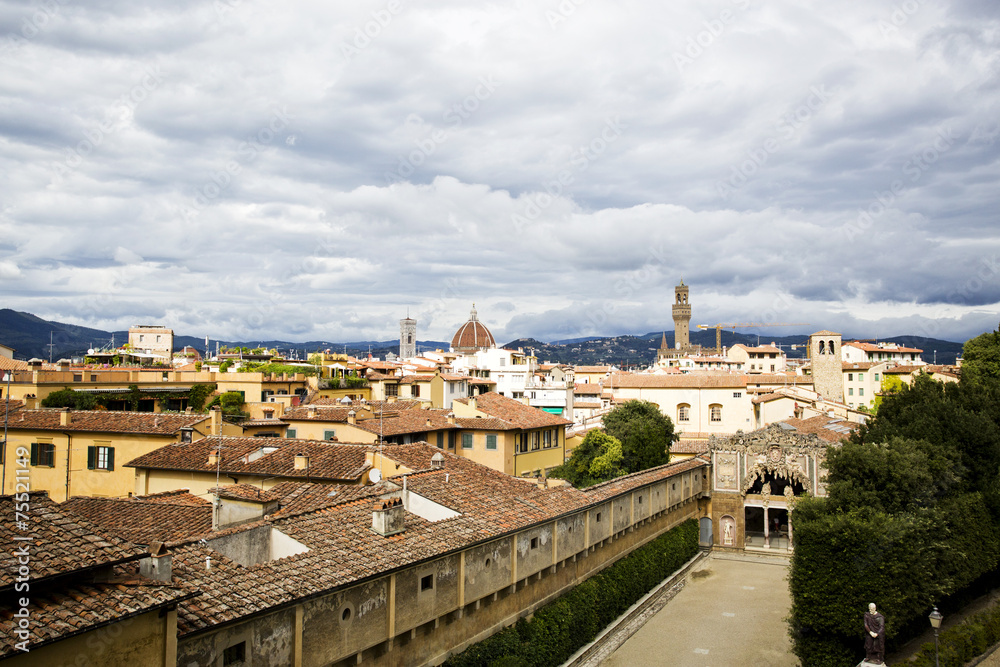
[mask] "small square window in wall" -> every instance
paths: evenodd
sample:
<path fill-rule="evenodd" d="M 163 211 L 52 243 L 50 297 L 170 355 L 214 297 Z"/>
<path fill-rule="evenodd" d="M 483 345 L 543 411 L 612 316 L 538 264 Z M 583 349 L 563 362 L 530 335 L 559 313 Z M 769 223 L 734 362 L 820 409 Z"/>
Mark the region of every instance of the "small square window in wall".
<path fill-rule="evenodd" d="M 433 590 L 434 586 L 434 574 L 429 574 L 420 578 L 420 591 L 424 591 Z"/>
<path fill-rule="evenodd" d="M 473 435 L 470 433 L 462 433 L 462 449 L 473 449 Z"/>
<path fill-rule="evenodd" d="M 494 434 L 487 434 L 486 437 L 486 450 L 497 450 L 497 436 Z"/>
<path fill-rule="evenodd" d="M 537 537 L 532 537 L 530 543 L 530 549 L 534 549 L 538 548 L 539 542 L 539 538 Z"/>
<path fill-rule="evenodd" d="M 597 513 L 596 514 L 596 522 L 599 523 L 600 523 L 602 518 L 602 514 L 599 512 Z"/>
<path fill-rule="evenodd" d="M 223 650 L 223 661 L 222 663 L 224 667 L 234 667 L 245 664 L 246 658 L 246 642 L 244 641 L 227 648 Z"/>
<path fill-rule="evenodd" d="M 336 438 L 336 430 L 324 430 L 323 440 L 330 441 Z"/>
<path fill-rule="evenodd" d="M 286 430 L 286 438 L 296 438 L 296 429 L 295 429 L 290 428 Z"/>

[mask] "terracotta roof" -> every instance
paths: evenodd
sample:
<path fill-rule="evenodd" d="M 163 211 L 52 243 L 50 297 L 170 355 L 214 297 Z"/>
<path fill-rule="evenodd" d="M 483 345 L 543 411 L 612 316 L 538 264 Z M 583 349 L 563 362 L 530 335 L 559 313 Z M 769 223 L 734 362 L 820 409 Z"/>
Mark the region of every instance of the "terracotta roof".
<path fill-rule="evenodd" d="M 19 400 L 8 400 L 0 400 L 0 419 L 9 413 L 12 415 L 24 406 L 24 402 Z M 14 417 L 11 417 L 12 420 Z"/>
<path fill-rule="evenodd" d="M 839 336 L 842 334 L 826 330 L 822 330 L 811 334 L 813 336 Z"/>
<path fill-rule="evenodd" d="M 805 419 L 791 418 L 778 423 L 787 424 L 802 433 L 812 433 L 824 440 L 830 442 L 838 442 L 849 436 L 850 432 L 858 428 L 859 424 L 836 418 L 822 415 Z"/>
<path fill-rule="evenodd" d="M 773 392 L 769 393 L 764 393 L 756 395 L 751 401 L 756 404 L 765 403 L 780 399 L 799 400 L 792 396 L 789 396 L 783 393 L 778 393 Z"/>
<path fill-rule="evenodd" d="M 456 418 L 456 423 L 462 428 L 470 430 L 482 430 L 499 431 L 520 430 L 517 426 L 498 418 L 489 417 L 485 418 L 479 417 L 473 417 L 471 418 Z"/>
<path fill-rule="evenodd" d="M 581 366 L 575 366 L 574 368 L 575 372 L 580 373 L 606 373 L 611 370 L 611 366 L 600 366 L 602 365 L 592 366 L 583 365 Z"/>
<path fill-rule="evenodd" d="M 578 395 L 585 395 L 594 394 L 599 395 L 602 391 L 602 386 L 598 384 L 582 383 L 576 383 L 574 386 L 574 392 Z"/>
<path fill-rule="evenodd" d="M 334 422 L 342 423 L 347 421 L 348 413 L 355 408 L 352 406 L 333 406 L 321 405 L 314 402 L 306 406 L 294 407 L 289 409 L 284 412 L 279 421 L 283 422 L 294 421 L 311 421 Z M 355 410 L 356 415 L 359 410 Z"/>
<path fill-rule="evenodd" d="M 924 370 L 924 365 L 899 365 L 891 368 L 887 368 L 884 372 L 884 374 L 910 374 Z"/>
<path fill-rule="evenodd" d="M 654 375 L 642 374 L 615 375 L 610 378 L 609 385 L 613 389 L 624 388 L 741 388 L 747 385 L 747 376 L 742 374 L 705 374 L 690 374 L 676 375 L 670 374 Z"/>
<path fill-rule="evenodd" d="M 574 409 L 598 409 L 602 407 L 602 403 L 598 402 L 587 402 L 575 401 L 573 405 Z"/>
<path fill-rule="evenodd" d="M 17 537 L 31 536 L 30 549 L 31 557 L 30 580 L 34 581 L 58 575 L 110 565 L 139 558 L 148 552 L 117 537 L 103 534 L 96 524 L 62 508 L 51 500 L 45 492 L 31 492 L 29 496 L 27 518 L 16 517 L 14 497 L 10 495 L 0 496 L 0 540 L 9 547 L 18 544 Z M 6 548 L 0 555 L 0 592 L 12 590 L 15 584 L 18 565 L 14 548 Z"/>
<path fill-rule="evenodd" d="M 528 429 L 549 426 L 567 425 L 573 422 L 540 409 L 528 406 L 517 400 L 509 398 L 495 392 L 488 392 L 475 397 L 475 409 L 503 420 L 521 429 Z"/>
<path fill-rule="evenodd" d="M 435 376 L 433 375 L 407 375 L 399 379 L 399 384 L 411 384 L 419 382 L 429 382 L 433 380 Z"/>
<path fill-rule="evenodd" d="M 13 359 L 0 355 L 0 370 L 12 370 L 16 371 L 21 370 L 30 370 L 30 366 L 27 362 Z"/>
<path fill-rule="evenodd" d="M 782 354 L 780 349 L 772 345 L 756 346 L 750 346 L 739 343 L 732 346 L 733 347 L 739 347 L 748 352 L 763 353 L 773 353 Z"/>
<path fill-rule="evenodd" d="M 209 419 L 207 414 L 171 414 L 105 411 L 69 411 L 70 425 L 61 426 L 61 409 L 43 409 L 41 410 L 19 410 L 16 419 L 12 418 L 7 425 L 10 430 L 48 430 L 81 432 L 134 433 L 164 435 L 175 435 L 183 428 L 195 426 Z"/>
<path fill-rule="evenodd" d="M 708 441 L 704 439 L 698 439 L 686 440 L 682 440 L 675 442 L 670 445 L 670 452 L 681 454 L 700 454 L 709 450 Z"/>
<path fill-rule="evenodd" d="M 432 522 L 406 510 L 404 514 L 404 532 L 387 538 L 372 531 L 372 495 L 335 486 L 282 484 L 271 491 L 282 495 L 289 508 L 256 523 L 231 530 L 237 532 L 266 524 L 304 545 L 309 551 L 245 568 L 198 543 L 179 545 L 172 552 L 176 579 L 203 592 L 201 597 L 183 602 L 178 608 L 178 634 L 183 636 L 307 597 L 317 595 L 455 551 L 589 506 L 620 493 L 709 463 L 698 458 L 615 480 L 586 493 L 572 487 L 542 488 L 445 452 L 424 442 L 407 445 L 385 445 L 382 454 L 415 472 L 405 474 L 409 491 L 458 513 L 455 517 Z M 329 504 L 327 490 L 347 493 L 340 502 Z M 402 483 L 398 476 L 384 481 L 383 492 Z M 432 456 L 444 455 L 443 468 L 431 469 Z M 301 499 L 304 512 L 290 512 L 296 498 Z M 212 569 L 204 568 L 205 556 L 212 557 Z"/>
<path fill-rule="evenodd" d="M 280 500 L 281 496 L 273 493 L 271 490 L 264 490 L 259 487 L 249 484 L 243 483 L 241 484 L 230 484 L 215 488 L 209 489 L 209 493 L 218 495 L 223 498 L 267 503 Z"/>
<path fill-rule="evenodd" d="M 270 517 L 287 516 L 310 511 L 367 497 L 377 496 L 388 492 L 393 489 L 384 481 L 376 484 L 363 486 L 355 485 L 329 484 L 288 481 L 279 484 L 269 489 L 270 493 L 280 498 L 280 508 Z"/>
<path fill-rule="evenodd" d="M 886 352 L 890 353 L 894 352 L 907 353 L 922 353 L 922 349 L 899 346 L 892 344 L 889 346 L 882 344 L 876 344 L 858 341 L 851 341 L 843 343 L 843 345 L 857 348 L 866 352 Z"/>
<path fill-rule="evenodd" d="M 846 361 L 842 363 L 842 369 L 845 371 L 857 370 L 864 371 L 886 362 L 846 362 Z"/>
<path fill-rule="evenodd" d="M 377 414 L 371 419 L 356 423 L 354 427 L 368 432 L 387 436 L 420 433 L 443 430 L 456 429 L 456 425 L 448 423 L 447 416 L 449 411 L 436 409 L 419 409 L 417 410 L 404 410 L 392 413 L 386 413 L 381 420 Z"/>
<path fill-rule="evenodd" d="M 365 462 L 365 446 L 300 439 L 213 436 L 192 442 L 167 445 L 126 463 L 125 467 L 213 472 L 218 469 L 222 474 L 301 478 L 357 482 L 369 467 Z M 295 469 L 295 458 L 300 452 L 310 456 L 308 469 Z M 209 455 L 218 452 L 221 446 L 222 455 L 219 464 L 209 463 Z"/>
<path fill-rule="evenodd" d="M 212 526 L 212 510 L 210 501 L 189 494 L 186 489 L 182 491 L 123 499 L 87 497 L 73 497 L 59 506 L 89 520 L 108 533 L 137 544 L 147 545 L 155 541 L 170 542 L 210 531 Z"/>
<path fill-rule="evenodd" d="M 497 346 L 495 339 L 487 327 L 478 321 L 476 310 L 474 306 L 470 314 L 470 319 L 457 330 L 451 342 L 452 349 L 456 351 L 474 351 L 480 349 L 493 348 Z"/>

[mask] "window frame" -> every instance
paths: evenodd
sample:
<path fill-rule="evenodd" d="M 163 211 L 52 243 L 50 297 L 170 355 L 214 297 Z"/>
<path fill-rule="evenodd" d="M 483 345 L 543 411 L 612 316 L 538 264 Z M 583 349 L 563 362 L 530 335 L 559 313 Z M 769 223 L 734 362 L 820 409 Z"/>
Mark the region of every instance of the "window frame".
<path fill-rule="evenodd" d="M 55 447 L 54 443 L 33 442 L 30 447 L 30 457 L 29 461 L 31 466 L 55 468 Z"/>
<path fill-rule="evenodd" d="M 462 441 L 461 448 L 465 450 L 473 449 L 473 433 L 461 433 Z"/>
<path fill-rule="evenodd" d="M 486 434 L 486 440 L 485 449 L 489 451 L 495 451 L 498 449 L 497 438 L 497 434 Z"/>
<path fill-rule="evenodd" d="M 113 446 L 103 444 L 101 445 L 92 445 L 87 447 L 87 464 L 88 470 L 92 470 L 112 472 L 114 468 L 115 455 Z"/>

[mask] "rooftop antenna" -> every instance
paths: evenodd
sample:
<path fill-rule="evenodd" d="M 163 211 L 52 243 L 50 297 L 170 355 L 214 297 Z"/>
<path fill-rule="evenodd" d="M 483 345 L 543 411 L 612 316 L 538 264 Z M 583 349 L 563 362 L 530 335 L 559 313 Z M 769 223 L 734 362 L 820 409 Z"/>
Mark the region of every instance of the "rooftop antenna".
<path fill-rule="evenodd" d="M 52 353 L 54 345 L 53 340 L 53 333 L 54 332 L 50 331 L 50 342 L 47 347 L 49 347 L 49 362 L 51 365 L 52 359 Z"/>

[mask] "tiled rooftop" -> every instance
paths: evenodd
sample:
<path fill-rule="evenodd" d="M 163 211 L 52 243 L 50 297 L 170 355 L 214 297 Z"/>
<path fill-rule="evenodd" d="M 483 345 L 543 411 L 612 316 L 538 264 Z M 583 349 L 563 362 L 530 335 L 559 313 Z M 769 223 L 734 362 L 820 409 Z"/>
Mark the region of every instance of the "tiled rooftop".
<path fill-rule="evenodd" d="M 836 418 L 821 415 L 805 419 L 790 418 L 780 422 L 790 426 L 800 433 L 815 434 L 823 440 L 835 443 L 847 438 L 853 431 L 858 428 L 859 424 Z"/>
<path fill-rule="evenodd" d="M 154 541 L 169 542 L 179 540 L 212 530 L 212 510 L 210 501 L 189 494 L 186 489 L 181 491 L 122 499 L 87 497 L 73 497 L 59 506 L 65 510 L 89 520 L 106 532 L 137 544 L 148 545 Z"/>
<path fill-rule="evenodd" d="M 167 445 L 126 463 L 126 467 L 213 472 L 219 469 L 222 474 L 301 478 L 336 481 L 358 482 L 369 466 L 365 462 L 365 446 L 298 439 L 211 436 L 189 443 Z M 295 469 L 295 456 L 301 453 L 310 456 L 308 469 Z M 209 463 L 209 455 L 217 453 L 221 447 L 221 460 L 217 463 Z"/>
<path fill-rule="evenodd" d="M 13 413 L 7 427 L 12 430 L 48 430 L 82 432 L 123 433 L 170 435 L 177 434 L 181 428 L 194 427 L 210 418 L 206 414 L 171 414 L 107 411 L 69 411 L 70 424 L 66 426 L 61 425 L 61 409 L 23 410 Z"/>
<path fill-rule="evenodd" d="M 529 429 L 550 426 L 559 426 L 571 424 L 571 421 L 549 413 L 543 410 L 529 406 L 517 400 L 509 398 L 495 392 L 488 392 L 478 396 L 474 399 L 456 399 L 469 405 L 474 400 L 476 409 L 492 417 L 498 418 L 520 429 Z"/>

